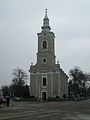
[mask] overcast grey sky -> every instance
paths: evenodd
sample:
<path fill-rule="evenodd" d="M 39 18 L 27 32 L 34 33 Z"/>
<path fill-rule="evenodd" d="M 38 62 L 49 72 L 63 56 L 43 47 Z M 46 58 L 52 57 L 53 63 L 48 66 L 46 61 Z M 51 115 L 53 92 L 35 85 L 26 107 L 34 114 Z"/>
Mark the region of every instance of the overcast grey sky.
<path fill-rule="evenodd" d="M 4 85 L 8 84 L 7 85 L 11 84 L 12 76 L 13 69 L 19 67 L 24 70 L 29 74 L 28 69 L 29 71 L 30 64 L 31 62 L 36 63 L 37 41 L 37 33 L 41 31 L 41 29 L 46 7 L 48 10 L 48 16 L 50 20 L 50 25 L 52 30 L 55 34 L 55 40 L 56 60 L 60 61 L 60 65 L 63 70 L 68 74 L 69 70 L 75 66 L 79 66 L 84 72 L 90 72 L 90 0 L 0 0 L 0 86 Z"/>

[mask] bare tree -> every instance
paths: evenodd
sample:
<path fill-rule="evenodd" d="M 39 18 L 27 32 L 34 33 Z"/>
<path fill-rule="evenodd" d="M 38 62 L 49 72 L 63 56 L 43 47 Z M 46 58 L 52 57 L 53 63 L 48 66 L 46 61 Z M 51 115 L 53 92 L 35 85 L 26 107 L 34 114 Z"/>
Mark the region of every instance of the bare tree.
<path fill-rule="evenodd" d="M 87 78 L 87 74 L 83 73 L 83 71 L 77 66 L 75 67 L 69 71 L 70 80 L 69 83 L 69 92 L 70 96 L 72 94 L 75 96 L 79 95 L 82 96 L 82 95 L 85 96 L 86 96 L 86 86 Z"/>
<path fill-rule="evenodd" d="M 12 93 L 14 97 L 15 96 L 20 97 L 24 97 L 26 93 L 25 92 L 25 84 L 28 77 L 26 73 L 26 72 L 23 71 L 23 69 L 18 68 L 14 69 L 14 70 L 12 74 L 13 76 L 12 84 L 10 88 L 12 89 L 10 90 L 14 92 Z"/>
<path fill-rule="evenodd" d="M 15 69 L 14 70 L 12 74 L 13 74 L 13 80 L 12 81 L 14 85 L 21 85 L 21 86 L 25 84 L 25 79 L 26 81 L 28 77 L 26 73 L 26 72 L 23 71 L 23 69 L 17 68 Z"/>

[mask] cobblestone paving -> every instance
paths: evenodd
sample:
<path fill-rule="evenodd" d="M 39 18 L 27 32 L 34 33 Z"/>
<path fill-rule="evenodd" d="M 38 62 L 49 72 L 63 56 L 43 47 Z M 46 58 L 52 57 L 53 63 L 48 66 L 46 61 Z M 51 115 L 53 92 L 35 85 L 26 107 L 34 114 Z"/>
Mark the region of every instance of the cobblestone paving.
<path fill-rule="evenodd" d="M 84 100 L 82 101 L 73 101 L 69 102 L 71 101 L 63 102 L 51 102 L 39 103 L 23 102 L 11 102 L 10 107 L 2 106 L 0 109 L 0 120 L 90 120 L 90 100 Z"/>

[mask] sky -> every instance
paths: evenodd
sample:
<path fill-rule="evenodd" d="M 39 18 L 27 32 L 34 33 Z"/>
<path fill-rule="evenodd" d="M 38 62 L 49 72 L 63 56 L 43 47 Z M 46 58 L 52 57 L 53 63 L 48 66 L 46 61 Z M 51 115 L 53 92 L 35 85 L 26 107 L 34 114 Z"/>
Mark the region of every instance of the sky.
<path fill-rule="evenodd" d="M 13 70 L 18 67 L 24 70 L 28 75 L 28 81 L 27 81 L 29 84 L 29 74 L 28 69 L 29 71 L 31 62 L 36 63 L 37 57 L 36 55 L 37 51 L 37 45 L 38 41 L 37 37 L 37 33 L 41 32 L 41 27 L 43 23 L 43 19 L 45 15 L 45 9 L 48 9 L 48 15 L 50 22 L 51 31 L 55 33 L 55 49 L 56 61 L 59 61 L 60 65 L 60 66 L 67 74 L 68 75 L 69 74 L 69 70 L 73 68 L 74 66 L 78 66 L 82 69 L 81 70 L 87 73 L 90 72 L 90 0 L 0 0 L 0 87 L 3 85 L 10 85 L 13 77 L 12 74 Z"/>

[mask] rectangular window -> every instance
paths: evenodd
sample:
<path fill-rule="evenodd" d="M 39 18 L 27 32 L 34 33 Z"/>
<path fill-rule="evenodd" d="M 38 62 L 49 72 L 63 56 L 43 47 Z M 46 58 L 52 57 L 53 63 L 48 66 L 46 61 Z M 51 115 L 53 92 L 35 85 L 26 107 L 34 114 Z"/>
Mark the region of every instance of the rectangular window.
<path fill-rule="evenodd" d="M 46 86 L 46 78 L 44 76 L 43 81 L 43 86 Z"/>

